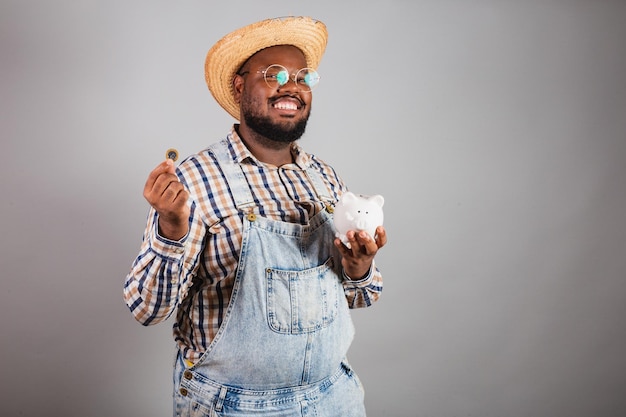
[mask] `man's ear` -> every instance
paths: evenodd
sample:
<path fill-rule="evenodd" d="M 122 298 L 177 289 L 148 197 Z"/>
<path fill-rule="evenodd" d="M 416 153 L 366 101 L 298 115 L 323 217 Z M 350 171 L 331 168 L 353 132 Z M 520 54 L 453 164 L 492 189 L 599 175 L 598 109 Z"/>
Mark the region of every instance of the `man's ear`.
<path fill-rule="evenodd" d="M 240 102 L 240 99 L 243 91 L 244 85 L 244 79 L 245 78 L 240 75 L 236 74 L 233 79 L 233 83 L 234 99 L 237 104 L 241 103 Z"/>

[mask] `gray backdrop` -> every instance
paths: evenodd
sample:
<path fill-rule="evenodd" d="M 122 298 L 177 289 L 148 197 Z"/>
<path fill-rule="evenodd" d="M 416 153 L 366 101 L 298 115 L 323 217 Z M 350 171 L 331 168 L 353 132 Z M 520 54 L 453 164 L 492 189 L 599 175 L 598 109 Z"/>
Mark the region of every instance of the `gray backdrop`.
<path fill-rule="evenodd" d="M 172 321 L 147 329 L 136 323 L 122 301 L 122 283 L 139 246 L 148 207 L 141 194 L 145 178 L 172 145 L 186 155 L 224 137 L 233 121 L 211 98 L 203 79 L 204 56 L 213 42 L 236 27 L 271 16 L 311 14 L 327 23 L 331 38 L 320 68 L 323 80 L 315 94 L 313 114 L 302 146 L 333 164 L 355 192 L 384 195 L 389 243 L 377 258 L 387 283 L 381 301 L 371 309 L 354 311 L 357 334 L 350 356 L 366 387 L 369 415 L 435 417 L 626 416 L 626 134 L 626 1 L 556 1 L 438 0 L 265 2 L 259 1 L 86 1 L 2 0 L 0 7 L 0 131 L 2 140 L 0 272 L 1 362 L 0 416 L 154 417 L 171 415 Z"/>

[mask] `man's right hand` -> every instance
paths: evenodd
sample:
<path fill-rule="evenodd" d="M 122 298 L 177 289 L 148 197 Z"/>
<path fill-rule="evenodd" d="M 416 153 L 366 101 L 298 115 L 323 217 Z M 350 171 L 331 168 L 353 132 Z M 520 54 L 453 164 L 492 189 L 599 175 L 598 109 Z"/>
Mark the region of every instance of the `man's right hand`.
<path fill-rule="evenodd" d="M 155 168 L 149 175 L 145 185 L 143 194 L 145 198 L 156 211 L 159 215 L 159 232 L 162 237 L 176 241 L 181 239 L 187 234 L 189 229 L 188 220 L 190 213 L 190 206 L 187 204 L 189 193 L 181 183 L 175 173 L 174 161 L 167 159 Z"/>

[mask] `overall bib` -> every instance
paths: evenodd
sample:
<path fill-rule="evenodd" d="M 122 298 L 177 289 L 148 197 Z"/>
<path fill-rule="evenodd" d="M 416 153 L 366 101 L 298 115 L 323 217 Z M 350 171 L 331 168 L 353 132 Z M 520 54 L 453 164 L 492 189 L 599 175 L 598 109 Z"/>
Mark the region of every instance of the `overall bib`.
<path fill-rule="evenodd" d="M 242 244 L 238 268 L 230 301 L 221 326 L 214 339 L 198 362 L 189 368 L 179 353 L 176 361 L 174 375 L 174 411 L 176 416 L 213 417 L 237 417 L 255 415 L 278 417 L 365 417 L 362 386 L 345 359 L 354 331 L 342 285 L 340 255 L 332 243 L 335 238 L 331 215 L 324 210 L 312 217 L 308 225 L 302 225 L 271 220 L 253 214 L 254 201 L 240 166 L 232 161 L 224 141 L 211 147 L 233 193 L 238 210 L 244 212 Z M 309 168 L 307 172 L 318 198 L 328 203 L 332 200 L 318 173 Z"/>

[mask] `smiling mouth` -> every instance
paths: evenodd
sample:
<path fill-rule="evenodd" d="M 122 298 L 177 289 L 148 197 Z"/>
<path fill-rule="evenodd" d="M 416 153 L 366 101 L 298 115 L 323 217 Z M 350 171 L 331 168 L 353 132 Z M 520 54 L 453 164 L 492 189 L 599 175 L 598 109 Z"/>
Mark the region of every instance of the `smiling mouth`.
<path fill-rule="evenodd" d="M 282 98 L 275 99 L 272 103 L 272 107 L 276 109 L 281 110 L 295 111 L 301 108 L 305 104 L 297 98 L 293 97 L 280 97 Z"/>
<path fill-rule="evenodd" d="M 298 106 L 294 103 L 290 102 L 278 102 L 273 104 L 273 107 L 277 109 L 284 110 L 297 110 Z"/>

